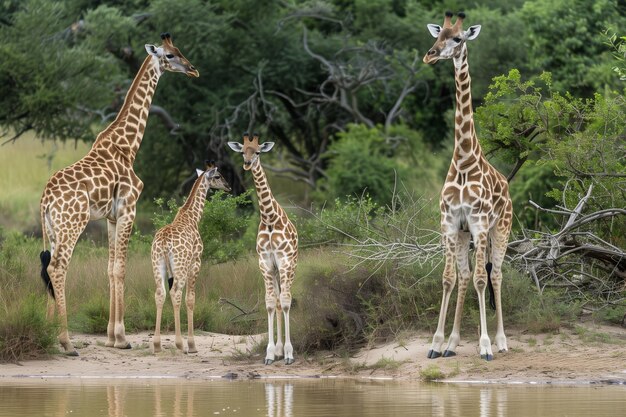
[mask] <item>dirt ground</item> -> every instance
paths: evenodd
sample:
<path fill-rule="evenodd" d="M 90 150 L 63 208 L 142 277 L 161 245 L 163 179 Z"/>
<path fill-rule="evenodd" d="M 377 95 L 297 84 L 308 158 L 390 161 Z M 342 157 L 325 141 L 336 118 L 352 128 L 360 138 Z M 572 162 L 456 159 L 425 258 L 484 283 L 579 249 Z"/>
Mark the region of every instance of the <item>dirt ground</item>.
<path fill-rule="evenodd" d="M 437 369 L 443 373 L 446 381 L 480 381 L 498 383 L 610 383 L 626 384 L 626 328 L 581 324 L 554 334 L 533 335 L 513 330 L 507 332 L 509 351 L 501 354 L 494 351 L 494 361 L 487 362 L 479 358 L 477 336 L 463 335 L 455 358 L 426 359 L 432 335 L 418 334 L 401 341 L 365 348 L 350 358 L 341 358 L 329 352 L 306 358 L 296 354 L 296 362 L 288 367 L 280 360 L 269 366 L 263 365 L 263 356 L 250 353 L 264 336 L 235 336 L 196 332 L 197 354 L 185 354 L 174 349 L 173 334 L 163 334 L 163 351 L 155 356 L 152 352 L 151 334 L 145 333 L 127 335 L 133 347 L 130 351 L 104 347 L 105 336 L 96 335 L 72 334 L 72 340 L 81 356 L 71 357 L 60 354 L 44 360 L 30 360 L 15 364 L 0 364 L 0 378 L 29 377 L 48 379 L 58 377 L 83 378 L 132 378 L 151 377 L 204 379 L 213 378 L 314 377 L 323 376 L 361 378 L 390 378 L 398 380 L 421 380 L 425 374 Z"/>

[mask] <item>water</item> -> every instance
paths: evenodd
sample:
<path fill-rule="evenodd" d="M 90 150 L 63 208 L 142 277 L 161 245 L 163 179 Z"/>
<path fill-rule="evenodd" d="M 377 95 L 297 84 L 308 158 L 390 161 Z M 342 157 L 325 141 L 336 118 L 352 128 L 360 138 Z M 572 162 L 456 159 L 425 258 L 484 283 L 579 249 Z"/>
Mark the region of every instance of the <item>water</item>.
<path fill-rule="evenodd" d="M 407 382 L 341 379 L 243 380 L 228 381 L 224 380 L 190 381 L 179 379 L 54 379 L 40 380 L 16 379 L 1 381 L 0 386 L 0 415 L 13 417 L 36 416 L 179 417 L 212 416 L 292 416 L 296 417 L 319 416 L 443 416 L 448 417 L 551 416 L 626 416 L 626 386 L 561 386 L 539 385 L 430 384 Z"/>

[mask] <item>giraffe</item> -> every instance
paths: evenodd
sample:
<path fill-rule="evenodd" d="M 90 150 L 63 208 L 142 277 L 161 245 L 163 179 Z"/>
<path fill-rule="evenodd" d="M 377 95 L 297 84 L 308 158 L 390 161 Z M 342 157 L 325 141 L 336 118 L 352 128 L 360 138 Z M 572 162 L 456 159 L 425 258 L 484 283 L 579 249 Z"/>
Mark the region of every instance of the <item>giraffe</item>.
<path fill-rule="evenodd" d="M 435 358 L 442 356 L 441 349 L 443 343 L 446 314 L 451 293 L 456 283 L 456 265 L 459 275 L 459 282 L 454 323 L 443 357 L 453 356 L 460 340 L 460 325 L 465 295 L 471 274 L 469 260 L 470 237 L 474 241 L 475 259 L 473 282 L 478 295 L 480 318 L 480 332 L 479 347 L 481 359 L 493 360 L 491 342 L 487 332 L 485 298 L 485 289 L 488 285 L 496 310 L 497 328 L 495 339 L 499 352 L 507 352 L 507 343 L 503 325 L 501 299 L 502 265 L 512 224 L 512 207 L 507 180 L 485 158 L 475 132 L 472 106 L 466 42 L 477 38 L 481 25 L 470 26 L 465 32 L 461 26 L 466 15 L 459 13 L 453 26 L 451 22 L 452 12 L 446 12 L 443 27 L 433 24 L 427 25 L 431 35 L 437 39 L 422 61 L 427 64 L 433 64 L 442 59 L 452 59 L 454 64 L 456 88 L 455 143 L 452 160 L 440 197 L 442 239 L 445 247 L 445 263 L 443 275 L 443 294 L 438 324 L 427 358 Z"/>
<path fill-rule="evenodd" d="M 43 233 L 43 250 L 40 255 L 42 266 L 41 275 L 49 292 L 48 317 L 53 316 L 55 303 L 61 326 L 59 341 L 69 356 L 78 356 L 70 340 L 67 327 L 65 287 L 66 273 L 76 242 L 89 221 L 103 218 L 107 218 L 109 247 L 108 270 L 110 297 L 110 307 L 106 346 L 126 349 L 132 346 L 126 341 L 124 322 L 124 285 L 128 242 L 136 212 L 136 203 L 144 186 L 133 170 L 133 162 L 141 143 L 152 98 L 159 79 L 164 71 L 181 72 L 191 77 L 198 77 L 199 73 L 174 45 L 169 34 L 161 34 L 163 45 L 159 47 L 149 44 L 145 45 L 148 55 L 130 86 L 123 105 L 116 118 L 106 129 L 100 132 L 87 155 L 75 163 L 53 174 L 45 186 L 40 205 L 40 210 Z M 50 244 L 50 250 L 46 250 L 46 239 Z"/>
<path fill-rule="evenodd" d="M 205 204 L 207 193 L 210 188 L 230 191 L 228 184 L 219 173 L 213 162 L 205 161 L 205 171 L 197 170 L 198 177 L 195 182 L 184 205 L 180 208 L 173 221 L 156 232 L 152 247 L 151 254 L 153 270 L 156 285 L 155 298 L 157 311 L 155 331 L 153 339 L 154 353 L 161 352 L 160 327 L 163 307 L 165 300 L 165 280 L 167 276 L 174 311 L 175 325 L 175 343 L 177 348 L 184 351 L 180 328 L 180 310 L 183 289 L 187 283 L 186 298 L 188 329 L 188 353 L 197 353 L 193 331 L 193 311 L 195 303 L 195 284 L 200 268 L 203 245 L 198 228 Z"/>
<path fill-rule="evenodd" d="M 288 366 L 294 362 L 293 349 L 290 339 L 289 314 L 292 300 L 291 289 L 297 263 L 298 251 L 298 238 L 296 228 L 288 218 L 286 213 L 273 196 L 259 158 L 261 153 L 270 151 L 275 142 L 266 142 L 260 145 L 257 133 L 250 137 L 247 132 L 243 134 L 243 144 L 236 142 L 228 142 L 229 147 L 234 151 L 243 154 L 244 163 L 243 170 L 252 170 L 253 177 L 258 198 L 260 213 L 260 222 L 258 232 L 256 249 L 259 256 L 259 266 L 264 278 L 266 307 L 268 315 L 268 342 L 264 364 L 268 365 L 273 363 L 276 358 L 284 357 L 285 362 Z M 283 346 L 282 337 L 282 318 L 280 314 L 282 309 L 285 325 L 285 340 Z M 274 341 L 274 317 L 277 310 L 277 342 Z"/>

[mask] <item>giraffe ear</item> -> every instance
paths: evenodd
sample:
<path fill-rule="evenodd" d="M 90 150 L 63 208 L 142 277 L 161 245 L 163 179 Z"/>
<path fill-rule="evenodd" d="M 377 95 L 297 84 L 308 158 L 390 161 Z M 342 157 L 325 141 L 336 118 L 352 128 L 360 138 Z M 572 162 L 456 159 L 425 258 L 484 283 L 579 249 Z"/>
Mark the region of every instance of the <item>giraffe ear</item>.
<path fill-rule="evenodd" d="M 428 24 L 427 27 L 429 31 L 434 38 L 438 38 L 439 34 L 440 33 L 442 29 L 441 26 L 434 24 Z"/>
<path fill-rule="evenodd" d="M 197 176 L 200 177 L 203 173 L 205 171 L 199 170 L 201 169 L 196 169 Z"/>
<path fill-rule="evenodd" d="M 228 145 L 233 151 L 241 153 L 243 149 L 243 145 L 237 142 L 228 142 Z"/>
<path fill-rule="evenodd" d="M 475 26 L 470 26 L 466 32 L 465 33 L 466 40 L 472 40 L 476 38 L 479 34 L 481 29 L 481 25 L 473 25 Z"/>
<path fill-rule="evenodd" d="M 151 44 L 147 44 L 146 43 L 145 48 L 148 54 L 157 57 L 159 57 L 163 55 L 163 49 Z"/>
<path fill-rule="evenodd" d="M 275 143 L 273 142 L 266 142 L 262 144 L 259 149 L 260 152 L 266 152 L 270 151 L 273 147 Z"/>

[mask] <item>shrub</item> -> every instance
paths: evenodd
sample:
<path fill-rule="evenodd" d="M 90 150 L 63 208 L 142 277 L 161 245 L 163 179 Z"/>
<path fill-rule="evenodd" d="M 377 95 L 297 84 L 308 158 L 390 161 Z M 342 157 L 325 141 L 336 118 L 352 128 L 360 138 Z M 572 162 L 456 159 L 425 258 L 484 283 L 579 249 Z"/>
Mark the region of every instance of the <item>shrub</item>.
<path fill-rule="evenodd" d="M 359 198 L 351 196 L 341 199 L 337 198 L 331 207 L 323 207 L 319 210 L 313 209 L 309 211 L 310 216 L 293 216 L 297 226 L 299 241 L 306 245 L 324 245 L 344 242 L 353 238 L 360 239 L 366 237 L 369 232 L 369 227 L 375 219 L 384 211 L 384 207 L 377 204 L 368 194 Z"/>
<path fill-rule="evenodd" d="M 404 173 L 404 168 L 400 167 L 394 159 L 394 148 L 385 141 L 385 137 L 379 129 L 375 128 L 370 129 L 362 125 L 351 125 L 348 131 L 338 134 L 339 138 L 330 147 L 326 156 L 329 160 L 326 178 L 320 181 L 320 186 L 324 191 L 318 194 L 318 200 L 341 198 L 348 196 L 362 196 L 365 192 L 376 202 L 383 205 L 389 203 L 392 197 L 396 175 L 402 177 Z"/>
<path fill-rule="evenodd" d="M 41 297 L 30 295 L 16 304 L 16 308 L 9 311 L 2 321 L 0 328 L 0 361 L 9 362 L 19 361 L 55 351 L 56 344 L 59 327 L 54 323 L 49 322 L 45 316 L 45 307 Z"/>

